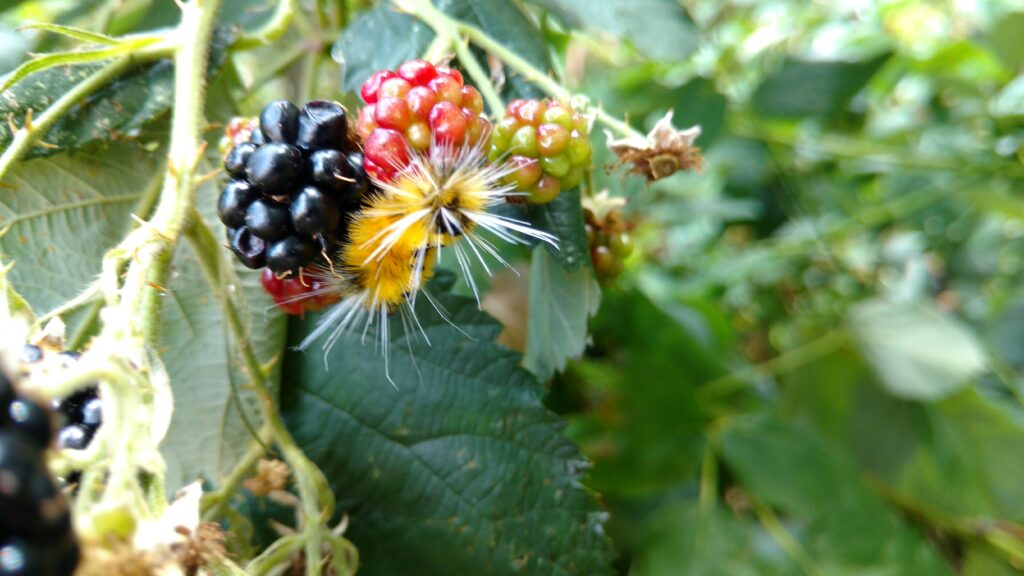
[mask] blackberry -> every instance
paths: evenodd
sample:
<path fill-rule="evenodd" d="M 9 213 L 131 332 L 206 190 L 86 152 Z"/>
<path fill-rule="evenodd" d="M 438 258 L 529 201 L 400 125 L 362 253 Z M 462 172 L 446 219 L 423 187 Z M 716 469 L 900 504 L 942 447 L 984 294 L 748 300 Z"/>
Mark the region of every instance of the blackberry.
<path fill-rule="evenodd" d="M 31 442 L 40 448 L 46 448 L 52 440 L 53 434 L 53 424 L 50 417 L 50 412 L 41 405 L 26 399 L 16 399 L 8 404 L 8 428 L 22 435 L 26 440 Z"/>
<path fill-rule="evenodd" d="M 487 131 L 489 124 L 483 116 L 483 98 L 474 87 L 464 84 L 462 76 L 456 69 L 435 65 L 423 60 L 410 60 L 393 71 L 385 70 L 373 74 L 362 86 L 361 95 L 366 105 L 358 114 L 357 131 L 364 144 L 365 155 L 364 166 L 370 176 L 382 181 L 389 181 L 409 163 L 409 151 L 424 152 L 434 143 L 449 147 L 477 144 Z"/>
<path fill-rule="evenodd" d="M 294 143 L 298 129 L 299 110 L 294 104 L 286 100 L 280 100 L 269 103 L 265 106 L 260 115 L 260 130 L 268 142 L 286 143 L 290 144 Z"/>
<path fill-rule="evenodd" d="M 246 212 L 250 205 L 260 197 L 260 193 L 245 180 L 231 180 L 224 189 L 219 199 L 217 208 L 219 217 L 226 226 L 233 227 L 238 227 L 245 224 Z"/>
<path fill-rule="evenodd" d="M 347 235 L 348 215 L 358 210 L 371 185 L 363 168 L 364 158 L 349 132 L 347 112 L 339 103 L 313 100 L 300 108 L 286 101 L 270 102 L 263 110 L 258 121 L 232 120 L 222 142 L 225 170 L 231 178 L 221 193 L 217 206 L 219 219 L 227 226 L 228 246 L 244 266 L 255 269 L 266 267 L 282 279 L 299 275 L 303 268 L 325 265 L 338 253 L 338 239 Z"/>
<path fill-rule="evenodd" d="M 50 413 L 45 407 L 20 394 L 7 375 L 0 371 L 0 412 L 8 416 L 0 422 L 0 511 L 0 576 L 24 575 L 41 576 L 71 576 L 78 562 L 78 546 L 73 537 L 69 507 L 62 493 L 46 468 L 44 451 L 51 438 Z M 36 362 L 42 360 L 42 350 L 34 346 L 26 356 Z"/>
<path fill-rule="evenodd" d="M 245 212 L 244 223 L 254 236 L 266 241 L 272 241 L 280 239 L 288 235 L 292 227 L 288 206 L 271 200 L 259 199 L 252 203 Z"/>
<path fill-rule="evenodd" d="M 633 251 L 633 245 L 622 212 L 618 207 L 597 214 L 589 208 L 584 208 L 585 227 L 593 266 L 599 280 L 603 283 L 611 282 L 623 273 L 625 269 L 624 261 Z"/>
<path fill-rule="evenodd" d="M 246 227 L 244 226 L 235 229 L 229 229 L 230 239 L 229 247 L 241 263 L 247 267 L 253 269 L 258 269 L 266 266 L 266 242 L 256 236 Z"/>
<path fill-rule="evenodd" d="M 284 275 L 294 270 L 298 270 L 313 259 L 318 254 L 318 243 L 312 239 L 293 235 L 272 244 L 268 247 L 266 256 L 268 268 L 277 275 Z"/>
<path fill-rule="evenodd" d="M 551 202 L 563 191 L 578 186 L 593 159 L 587 119 L 564 103 L 555 101 L 515 100 L 508 104 L 505 118 L 499 122 L 491 133 L 488 157 L 492 161 L 505 160 L 518 168 L 506 178 L 519 189 L 529 193 L 529 201 L 537 204 Z"/>

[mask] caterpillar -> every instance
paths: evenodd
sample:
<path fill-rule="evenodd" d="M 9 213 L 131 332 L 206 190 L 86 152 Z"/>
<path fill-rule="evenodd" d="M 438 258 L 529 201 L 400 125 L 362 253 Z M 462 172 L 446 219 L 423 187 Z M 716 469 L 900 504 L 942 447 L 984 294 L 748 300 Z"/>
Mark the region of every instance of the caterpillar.
<path fill-rule="evenodd" d="M 352 217 L 347 241 L 341 245 L 337 258 L 327 267 L 320 267 L 311 273 L 322 288 L 300 297 L 314 297 L 322 291 L 345 295 L 320 318 L 316 327 L 297 347 L 304 351 L 322 339 L 321 347 L 326 356 L 341 336 L 352 328 L 361 326 L 364 336 L 375 323 L 388 377 L 389 315 L 399 311 L 407 329 L 420 325 L 412 306 L 432 275 L 435 264 L 450 251 L 479 303 L 481 298 L 470 268 L 477 262 L 491 275 L 488 257 L 506 267 L 511 267 L 491 241 L 480 232 L 487 232 L 498 240 L 519 244 L 535 240 L 558 246 L 557 238 L 552 234 L 533 228 L 527 222 L 490 212 L 495 207 L 521 194 L 514 185 L 506 183 L 507 177 L 517 167 L 507 162 L 492 163 L 487 160 L 482 144 L 458 147 L 434 142 L 424 153 L 409 151 L 409 162 L 389 181 L 375 181 L 378 189 Z M 436 311 L 444 317 L 444 313 L 427 293 Z"/>

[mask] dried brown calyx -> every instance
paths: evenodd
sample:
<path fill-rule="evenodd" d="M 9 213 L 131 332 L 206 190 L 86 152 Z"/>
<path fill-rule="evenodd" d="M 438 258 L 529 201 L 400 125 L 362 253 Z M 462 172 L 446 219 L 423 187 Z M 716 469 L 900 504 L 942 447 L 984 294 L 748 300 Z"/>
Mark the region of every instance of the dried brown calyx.
<path fill-rule="evenodd" d="M 699 148 L 693 145 L 694 140 L 701 134 L 701 127 L 695 126 L 681 130 L 675 128 L 672 123 L 673 112 L 669 111 L 644 138 L 638 136 L 616 139 L 606 129 L 607 147 L 619 157 L 619 164 L 628 166 L 631 172 L 642 175 L 650 181 L 656 181 L 680 171 L 701 169 L 702 159 Z"/>

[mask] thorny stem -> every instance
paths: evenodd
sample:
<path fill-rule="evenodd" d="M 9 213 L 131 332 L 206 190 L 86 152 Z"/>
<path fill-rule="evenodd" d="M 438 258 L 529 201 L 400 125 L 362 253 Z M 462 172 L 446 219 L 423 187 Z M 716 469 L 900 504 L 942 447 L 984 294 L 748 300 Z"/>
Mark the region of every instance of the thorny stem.
<path fill-rule="evenodd" d="M 460 37 L 464 37 L 499 59 L 529 82 L 537 86 L 551 97 L 560 100 L 569 100 L 573 94 L 560 83 L 522 57 L 502 45 L 482 30 L 468 23 L 454 19 L 438 9 L 428 0 L 392 0 L 400 9 L 420 19 L 433 29 L 438 35 L 454 37 L 453 47 L 457 50 L 462 43 Z M 643 134 L 633 128 L 626 123 L 598 107 L 593 110 L 596 120 L 621 136 L 632 138 L 646 138 Z M 493 85 L 484 74 L 482 79 L 473 74 L 471 67 L 476 58 L 468 62 L 459 54 L 460 59 L 478 84 L 483 95 L 485 89 L 494 90 Z M 503 108 L 494 109 L 496 115 L 502 112 Z M 492 102 L 488 99 L 488 104 L 493 108 Z"/>

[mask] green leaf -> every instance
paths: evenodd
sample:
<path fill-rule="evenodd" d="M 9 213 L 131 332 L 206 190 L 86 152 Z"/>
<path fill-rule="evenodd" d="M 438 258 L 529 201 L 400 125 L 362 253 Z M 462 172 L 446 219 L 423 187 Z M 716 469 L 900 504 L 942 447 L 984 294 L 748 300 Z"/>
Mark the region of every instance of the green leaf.
<path fill-rule="evenodd" d="M 250 426 L 260 426 L 260 412 L 251 389 L 251 380 L 243 365 L 240 345 L 230 329 L 220 300 L 216 298 L 200 263 L 194 243 L 182 241 L 174 255 L 171 279 L 164 300 L 164 319 L 161 335 L 161 354 L 171 376 L 175 403 L 171 426 L 160 449 L 166 460 L 168 489 L 172 491 L 199 478 L 218 484 L 235 465 L 251 443 L 253 431 Z M 246 326 L 246 339 L 260 363 L 270 369 L 268 384 L 275 388 L 280 379 L 280 357 L 284 348 L 287 319 L 276 307 L 262 286 L 260 272 L 244 268 L 225 246 L 226 231 L 216 214 L 216 203 L 226 179 L 206 180 L 198 189 L 196 205 L 202 221 L 213 235 L 202 242 L 198 253 L 219 251 L 221 268 L 213 281 L 231 295 Z M 207 89 L 206 113 L 210 121 L 224 121 L 236 114 L 228 74 L 221 74 Z M 221 159 L 214 140 L 207 148 L 199 173 L 210 173 L 220 167 Z"/>
<path fill-rule="evenodd" d="M 528 205 L 527 217 L 534 227 L 554 234 L 558 239 L 558 248 L 545 244 L 546 248 L 558 263 L 568 272 L 591 266 L 579 187 L 568 191 L 564 191 L 552 202 L 540 205 Z"/>
<path fill-rule="evenodd" d="M 33 22 L 22 27 L 23 29 L 36 30 L 42 30 L 58 34 L 87 42 L 106 45 L 116 45 L 124 43 L 125 40 L 79 28 L 52 23 L 40 22 Z"/>
<path fill-rule="evenodd" d="M 530 275 L 528 332 L 526 354 L 524 364 L 540 381 L 545 382 L 564 368 L 567 360 L 581 357 L 586 342 L 588 319 L 599 310 L 601 291 L 589 267 L 569 271 L 564 270 L 551 256 L 547 250 L 535 249 L 532 258 Z"/>
<path fill-rule="evenodd" d="M 998 94 L 994 97 L 990 103 L 990 111 L 994 117 L 1019 117 L 1024 116 L 1024 74 L 1021 74 L 1002 88 Z"/>
<path fill-rule="evenodd" d="M 888 58 L 887 54 L 871 60 L 854 62 L 836 61 L 810 61 L 790 59 L 776 72 L 767 78 L 758 88 L 753 97 L 753 104 L 756 110 L 770 116 L 791 117 L 814 116 L 833 116 L 843 112 L 847 103 L 865 84 Z"/>
<path fill-rule="evenodd" d="M 686 501 L 661 510 L 644 531 L 642 548 L 636 556 L 630 570 L 631 576 L 783 576 L 800 573 L 800 569 L 770 537 L 763 529 L 748 519 L 738 518 L 717 506 L 701 509 L 695 502 Z"/>
<path fill-rule="evenodd" d="M 1013 567 L 1009 562 L 989 547 L 979 544 L 971 544 L 964 555 L 963 566 L 961 573 L 964 576 L 1019 576 L 1021 572 Z"/>
<path fill-rule="evenodd" d="M 1012 12 L 1002 17 L 989 34 L 989 39 L 998 55 L 1006 64 L 1019 70 L 1024 66 L 1024 57 L 1020 49 L 1020 41 L 1024 33 L 1024 12 Z"/>
<path fill-rule="evenodd" d="M 40 54 L 20 66 L 8 76 L 0 87 L 0 93 L 5 91 L 29 75 L 58 66 L 68 66 L 109 60 L 115 57 L 125 55 L 155 42 L 155 38 L 146 38 L 105 48 L 67 52 Z"/>
<path fill-rule="evenodd" d="M 27 154 L 26 158 L 47 156 L 82 147 L 92 142 L 122 140 L 134 136 L 143 125 L 169 111 L 173 103 L 174 70 L 170 60 L 161 60 L 131 71 L 96 93 L 57 122 L 41 140 L 50 146 L 36 146 Z M 17 126 L 21 126 L 29 110 L 38 115 L 63 94 L 97 70 L 103 64 L 86 64 L 44 70 L 18 83 L 0 98 L 0 118 L 11 118 Z M 227 49 L 237 32 L 220 28 L 215 35 L 211 50 L 210 76 L 215 75 L 226 58 Z M 8 122 L 0 122 L 0 149 L 10 144 L 12 136 Z"/>
<path fill-rule="evenodd" d="M 241 363 L 238 342 L 230 331 L 220 301 L 214 297 L 192 247 L 183 243 L 174 254 L 172 278 L 165 299 L 161 341 L 162 358 L 171 376 L 175 405 L 170 428 L 160 448 L 167 462 L 167 489 L 172 491 L 199 478 L 218 484 L 244 454 L 253 438 L 250 425 L 259 427 L 259 413 L 255 397 L 248 391 L 250 380 Z M 220 190 L 214 181 L 200 188 L 197 205 L 215 236 L 213 249 L 222 250 L 221 261 L 230 265 L 221 271 L 218 284 L 234 288 L 229 290 L 241 308 L 241 316 L 248 321 L 246 340 L 262 364 L 269 365 L 281 352 L 285 343 L 286 317 L 278 311 L 261 285 L 259 273 L 243 268 L 226 248 L 217 243 L 226 235 L 213 209 Z M 272 385 L 278 381 L 280 370 L 274 368 L 269 376 Z M 239 410 L 245 410 L 246 422 Z"/>
<path fill-rule="evenodd" d="M 117 144 L 72 154 L 65 154 L 16 164 L 5 179 L 0 198 L 0 229 L 11 227 L 0 240 L 0 249 L 15 265 L 8 278 L 37 313 L 44 313 L 77 295 L 96 277 L 105 251 L 118 243 L 131 224 L 130 216 L 146 189 L 153 185 L 157 169 L 152 156 L 132 146 Z"/>
<path fill-rule="evenodd" d="M 982 346 L 971 331 L 953 318 L 944 315 L 932 306 L 918 303 L 897 303 L 880 300 L 869 300 L 859 304 L 849 311 L 848 321 L 860 348 L 889 391 L 899 397 L 921 400 L 934 400 L 951 394 L 985 371 L 987 364 L 986 354 Z"/>
<path fill-rule="evenodd" d="M 419 57 L 426 49 L 435 36 L 430 28 L 411 16 L 397 12 L 386 2 L 382 2 L 372 9 L 361 13 L 342 33 L 334 49 L 334 55 L 343 61 L 342 90 L 357 92 L 364 81 L 377 70 L 394 69 L 404 61 Z"/>
<path fill-rule="evenodd" d="M 884 502 L 861 483 L 856 471 L 835 448 L 814 434 L 770 418 L 735 418 L 721 431 L 720 444 L 722 457 L 745 490 L 787 515 L 785 523 L 787 530 L 800 544 L 820 573 L 829 575 L 884 574 L 907 576 L 933 576 L 952 573 L 948 566 L 917 532 L 907 527 L 885 506 Z"/>
<path fill-rule="evenodd" d="M 561 17 L 571 26 L 582 27 L 597 35 L 608 35 L 632 42 L 639 51 L 654 59 L 667 61 L 685 59 L 697 49 L 699 41 L 698 31 L 681 4 L 673 0 L 603 0 L 596 2 L 589 0 L 533 0 L 536 4 L 549 8 Z"/>
<path fill-rule="evenodd" d="M 603 494 L 628 497 L 644 497 L 677 487 L 695 474 L 705 447 L 704 428 L 708 420 L 697 401 L 696 392 L 699 385 L 722 376 L 726 372 L 718 357 L 705 347 L 683 327 L 641 294 L 606 292 L 600 311 L 593 322 L 594 349 L 614 351 L 615 362 L 585 361 L 573 364 L 569 376 L 582 377 L 590 383 L 601 383 L 596 409 L 573 418 L 571 435 L 595 461 L 589 483 Z"/>
<path fill-rule="evenodd" d="M 357 334 L 340 340 L 325 360 L 318 346 L 307 353 L 289 353 L 285 360 L 281 410 L 299 445 L 322 468 L 351 523 L 347 534 L 361 551 L 361 574 L 610 574 L 610 547 L 602 532 L 603 514 L 580 482 L 586 463 L 562 435 L 563 423 L 543 406 L 544 387 L 519 365 L 522 357 L 493 343 L 501 326 L 478 310 L 474 300 L 446 294 L 437 297 L 453 323 L 473 338 L 469 340 L 440 318 L 422 297 L 418 304 L 420 321 L 433 346 L 426 345 L 422 334 L 402 334 L 401 323 L 394 319 L 389 343 L 390 372 L 398 388 L 386 381 L 382 359 Z M 294 345 L 310 332 L 317 318 L 292 322 L 290 340 Z"/>

